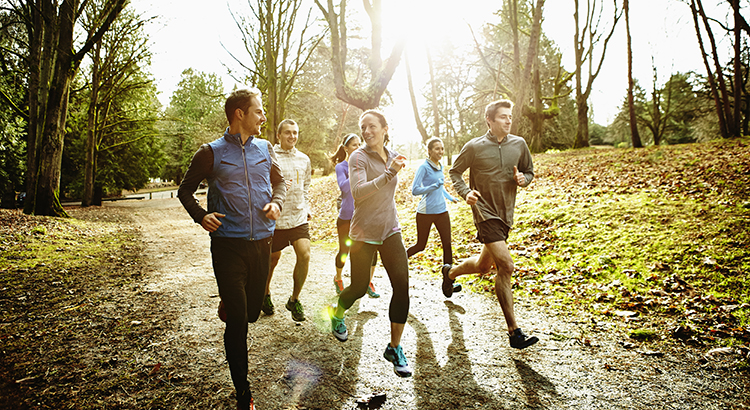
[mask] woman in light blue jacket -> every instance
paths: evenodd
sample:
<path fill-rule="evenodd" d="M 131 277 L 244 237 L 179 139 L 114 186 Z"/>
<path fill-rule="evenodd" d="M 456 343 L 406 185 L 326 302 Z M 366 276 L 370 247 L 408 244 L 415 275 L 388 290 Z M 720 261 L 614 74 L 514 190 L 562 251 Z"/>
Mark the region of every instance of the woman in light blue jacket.
<path fill-rule="evenodd" d="M 459 201 L 445 190 L 443 169 L 440 161 L 444 153 L 444 147 L 441 139 L 435 137 L 427 140 L 428 158 L 417 170 L 412 185 L 412 194 L 422 196 L 417 208 L 416 220 L 418 241 L 406 251 L 408 258 L 425 249 L 431 227 L 434 223 L 439 233 L 443 250 L 443 264 L 452 264 L 451 227 L 449 214 L 445 203 L 446 199 L 454 203 Z"/>

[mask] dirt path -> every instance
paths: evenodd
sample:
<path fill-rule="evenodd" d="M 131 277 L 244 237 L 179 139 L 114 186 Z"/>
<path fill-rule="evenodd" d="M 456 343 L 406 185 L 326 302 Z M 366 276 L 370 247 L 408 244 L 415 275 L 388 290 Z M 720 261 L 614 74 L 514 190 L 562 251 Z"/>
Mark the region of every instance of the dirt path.
<path fill-rule="evenodd" d="M 722 367 L 720 359 L 702 365 L 693 352 L 657 357 L 623 347 L 610 323 L 596 323 L 587 318 L 560 317 L 557 313 L 516 300 L 516 313 L 522 328 L 541 337 L 540 344 L 520 352 L 509 348 L 501 312 L 495 300 L 479 294 L 460 293 L 447 300 L 442 296 L 437 278 L 412 274 L 410 281 L 411 309 L 403 340 L 404 351 L 415 371 L 414 378 L 399 379 L 381 356 L 389 338 L 388 305 L 391 290 L 385 272 L 379 266 L 373 281 L 382 295 L 380 299 L 361 298 L 348 313 L 349 341 L 341 344 L 333 338 L 324 308 L 335 300 L 332 278 L 334 248 L 314 244 L 308 279 L 301 298 L 309 320 L 297 325 L 283 306 L 291 291 L 291 271 L 295 257 L 290 249 L 285 250 L 271 285 L 277 314 L 262 317 L 250 327 L 249 343 L 250 381 L 260 409 L 356 409 L 356 398 L 381 391 L 388 397 L 381 409 L 517 409 L 521 408 L 620 409 L 670 408 L 689 409 L 750 408 L 748 383 L 741 374 Z M 222 344 L 223 324 L 216 316 L 217 291 L 211 267 L 208 235 L 190 220 L 177 199 L 109 203 L 106 207 L 131 213 L 143 231 L 148 262 L 154 270 L 145 288 L 169 295 L 179 313 L 174 330 L 160 336 L 148 354 L 170 368 L 178 369 L 184 381 L 174 394 L 192 396 L 196 408 L 232 409 L 233 395 Z"/>

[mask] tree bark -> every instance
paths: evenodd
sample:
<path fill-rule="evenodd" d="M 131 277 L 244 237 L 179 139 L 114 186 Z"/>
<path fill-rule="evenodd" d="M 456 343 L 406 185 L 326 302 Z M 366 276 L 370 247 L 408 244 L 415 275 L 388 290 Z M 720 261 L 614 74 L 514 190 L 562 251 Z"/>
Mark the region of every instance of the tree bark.
<path fill-rule="evenodd" d="M 382 61 L 380 48 L 382 43 L 382 26 L 380 10 L 381 0 L 363 0 L 372 26 L 371 39 L 373 47 L 369 60 L 371 75 L 371 80 L 369 85 L 363 88 L 357 88 L 348 82 L 346 78 L 346 57 L 345 53 L 347 40 L 345 28 L 345 17 L 343 12 L 339 16 L 335 11 L 333 0 L 328 0 L 325 8 L 318 0 L 314 1 L 324 15 L 329 26 L 331 37 L 332 56 L 331 61 L 337 98 L 363 110 L 379 107 L 380 99 L 385 91 L 400 61 L 405 45 L 405 40 L 398 41 L 394 46 L 387 60 Z M 340 0 L 340 10 L 344 10 L 346 6 L 346 0 Z"/>
<path fill-rule="evenodd" d="M 575 33 L 574 44 L 576 67 L 576 101 L 578 113 L 578 124 L 574 148 L 589 147 L 589 138 L 588 99 L 592 90 L 593 84 L 601 69 L 606 52 L 607 46 L 612 37 L 618 21 L 622 14 L 617 7 L 616 0 L 613 0 L 614 13 L 612 26 L 601 48 L 601 54 L 595 69 L 594 64 L 594 54 L 595 48 L 601 36 L 598 32 L 598 26 L 602 12 L 601 5 L 597 13 L 595 3 L 590 0 L 586 0 L 586 13 L 583 30 L 580 26 L 579 0 L 574 0 L 574 9 Z M 584 63 L 588 65 L 586 74 L 585 87 L 583 76 Z"/>
<path fill-rule="evenodd" d="M 633 69 L 632 56 L 632 46 L 629 19 L 629 0 L 624 0 L 623 8 L 624 10 L 626 26 L 627 48 L 628 74 L 628 104 L 630 125 L 632 146 L 635 148 L 641 148 L 643 147 L 638 130 L 633 93 L 634 86 L 634 82 L 632 73 Z"/>
<path fill-rule="evenodd" d="M 407 78 L 408 90 L 410 95 L 412 107 L 416 125 L 421 137 L 423 144 L 430 138 L 424 126 L 420 116 L 414 91 L 409 61 L 407 52 L 404 55 Z"/>
<path fill-rule="evenodd" d="M 81 207 L 87 207 L 92 205 L 93 198 L 97 153 L 97 118 L 100 83 L 100 66 L 101 42 L 96 44 L 93 50 L 91 69 L 92 71 L 92 80 L 87 118 L 88 127 L 85 148 L 85 159 L 84 186 Z"/>
<path fill-rule="evenodd" d="M 32 0 L 25 4 L 31 14 L 39 13 L 30 20 L 39 25 L 33 31 L 40 30 L 44 35 L 43 46 L 38 43 L 30 44 L 30 48 L 50 46 L 48 50 L 42 48 L 42 56 L 47 57 L 40 64 L 38 79 L 40 91 L 44 84 L 50 84 L 46 99 L 42 91 L 36 94 L 30 93 L 30 107 L 37 106 L 37 110 L 30 112 L 30 127 L 35 123 L 37 131 L 41 122 L 43 128 L 40 135 L 34 135 L 34 130 L 30 128 L 30 142 L 37 156 L 37 161 L 28 164 L 27 175 L 34 183 L 27 192 L 28 205 L 23 211 L 39 215 L 68 216 L 60 204 L 59 188 L 64 137 L 70 85 L 80 65 L 82 59 L 101 38 L 124 7 L 127 0 L 109 0 L 102 8 L 101 24 L 94 34 L 88 37 L 79 52 L 74 50 L 74 31 L 80 7 L 80 0 L 63 0 L 57 8 L 49 0 L 40 0 L 31 5 Z M 31 40 L 38 40 L 40 36 L 32 35 Z M 50 61 L 49 70 L 44 65 Z"/>
<path fill-rule="evenodd" d="M 431 90 L 433 118 L 433 136 L 440 138 L 440 119 L 438 103 L 438 97 L 437 86 L 433 66 L 431 55 L 428 48 L 426 51 L 428 63 L 429 72 L 430 76 Z"/>
<path fill-rule="evenodd" d="M 714 100 L 714 105 L 717 115 L 720 132 L 723 138 L 727 138 L 729 135 L 727 128 L 726 118 L 723 113 L 722 102 L 719 96 L 719 92 L 715 77 L 710 65 L 701 33 L 700 26 L 698 18 L 700 13 L 698 7 L 700 1 L 697 5 L 695 0 L 692 0 L 690 5 L 699 46 L 707 74 L 707 78 L 712 97 Z"/>

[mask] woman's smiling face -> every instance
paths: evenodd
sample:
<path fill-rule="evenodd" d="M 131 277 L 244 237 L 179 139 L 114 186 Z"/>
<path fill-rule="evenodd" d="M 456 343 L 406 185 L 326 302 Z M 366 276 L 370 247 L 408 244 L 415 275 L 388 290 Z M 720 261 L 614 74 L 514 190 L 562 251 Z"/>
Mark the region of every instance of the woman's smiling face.
<path fill-rule="evenodd" d="M 384 144 L 384 137 L 389 127 L 382 125 L 380 119 L 376 116 L 372 114 L 367 114 L 360 121 L 361 132 L 365 143 L 371 148 L 382 147 Z"/>

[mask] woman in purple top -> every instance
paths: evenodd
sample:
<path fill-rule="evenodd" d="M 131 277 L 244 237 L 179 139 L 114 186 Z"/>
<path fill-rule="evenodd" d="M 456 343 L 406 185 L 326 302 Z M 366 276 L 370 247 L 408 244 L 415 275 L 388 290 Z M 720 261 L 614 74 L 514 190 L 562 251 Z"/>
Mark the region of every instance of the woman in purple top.
<path fill-rule="evenodd" d="M 344 289 L 342 277 L 342 271 L 349 252 L 351 241 L 349 237 L 350 224 L 354 209 L 354 200 L 352 196 L 349 181 L 349 167 L 347 159 L 351 153 L 355 151 L 361 145 L 361 141 L 358 135 L 354 134 L 347 134 L 335 154 L 330 159 L 335 166 L 337 182 L 341 192 L 341 200 L 337 222 L 337 230 L 339 241 L 339 250 L 336 256 L 335 262 L 336 272 L 334 279 L 336 293 L 340 294 Z M 377 254 L 374 254 L 372 262 L 370 276 L 370 281 L 367 291 L 368 295 L 373 298 L 377 298 L 381 296 L 375 292 L 372 279 L 377 261 Z"/>
<path fill-rule="evenodd" d="M 349 235 L 352 239 L 350 263 L 351 267 L 351 283 L 339 295 L 338 303 L 329 311 L 333 335 L 341 342 L 348 340 L 348 332 L 345 322 L 345 312 L 366 293 L 371 260 L 375 252 L 379 253 L 392 287 L 392 295 L 389 307 L 389 317 L 391 324 L 390 342 L 383 353 L 384 358 L 393 364 L 395 373 L 403 378 L 413 374 L 400 343 L 409 310 L 409 276 L 406 250 L 403 244 L 394 197 L 398 181 L 397 174 L 404 166 L 406 158 L 384 146 L 388 141 L 388 125 L 383 114 L 375 109 L 363 112 L 359 122 L 365 145 L 352 153 L 349 161 L 351 193 L 355 201 L 355 207 L 351 222 Z"/>

